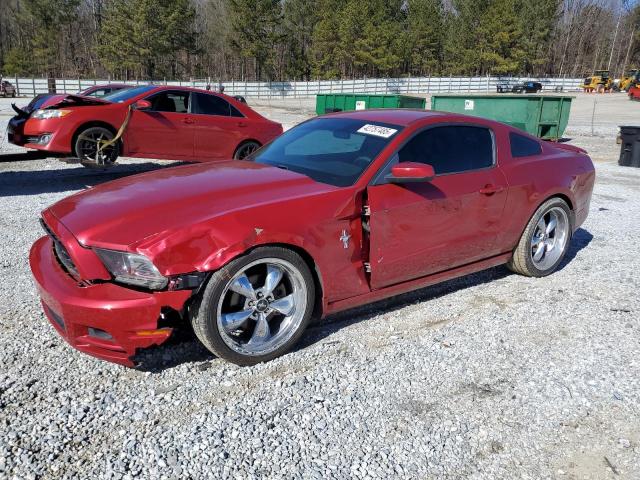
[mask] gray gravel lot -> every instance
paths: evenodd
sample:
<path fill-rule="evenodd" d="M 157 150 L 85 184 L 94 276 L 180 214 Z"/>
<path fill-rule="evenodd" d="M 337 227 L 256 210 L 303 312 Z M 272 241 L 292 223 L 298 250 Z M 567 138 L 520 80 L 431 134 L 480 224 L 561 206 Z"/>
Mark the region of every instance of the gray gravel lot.
<path fill-rule="evenodd" d="M 243 369 L 213 358 L 186 330 L 169 344 L 145 354 L 146 371 L 131 370 L 85 356 L 66 345 L 44 318 L 30 275 L 27 257 L 30 246 L 41 234 L 37 213 L 48 205 L 76 191 L 119 176 L 172 165 L 168 162 L 126 160 L 105 174 L 50 159 L 0 162 L 0 233 L 0 329 L 0 478 L 407 478 L 640 479 L 640 169 L 617 167 L 616 124 L 640 123 L 640 103 L 632 104 L 620 95 L 598 95 L 599 118 L 591 136 L 592 96 L 580 95 L 576 101 L 567 135 L 594 154 L 598 176 L 589 218 L 573 239 L 571 250 L 561 270 L 545 279 L 528 279 L 497 268 L 341 314 L 309 330 L 298 350 L 272 362 Z M 257 103 L 268 116 L 293 124 L 311 114 L 308 102 Z M 6 102 L 0 105 L 0 131 L 6 121 Z"/>

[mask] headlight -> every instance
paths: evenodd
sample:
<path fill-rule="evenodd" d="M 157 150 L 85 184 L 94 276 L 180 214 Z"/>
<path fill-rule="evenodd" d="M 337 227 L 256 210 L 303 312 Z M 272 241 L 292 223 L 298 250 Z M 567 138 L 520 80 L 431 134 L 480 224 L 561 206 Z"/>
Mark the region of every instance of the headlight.
<path fill-rule="evenodd" d="M 54 109 L 38 109 L 32 113 L 31 117 L 37 119 L 42 119 L 61 118 L 73 112 L 70 110 Z"/>
<path fill-rule="evenodd" d="M 95 251 L 111 274 L 114 276 L 115 280 L 124 283 L 156 290 L 164 288 L 167 284 L 167 278 L 161 275 L 159 271 L 148 258 L 143 255 L 102 249 L 95 249 Z"/>

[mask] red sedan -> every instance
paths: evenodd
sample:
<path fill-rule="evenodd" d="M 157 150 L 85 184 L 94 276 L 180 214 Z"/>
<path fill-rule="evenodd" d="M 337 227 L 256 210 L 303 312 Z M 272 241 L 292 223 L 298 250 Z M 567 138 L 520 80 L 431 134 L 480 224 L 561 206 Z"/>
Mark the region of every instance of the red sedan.
<path fill-rule="evenodd" d="M 68 94 L 57 103 L 31 112 L 18 136 L 15 131 L 9 131 L 9 141 L 22 146 L 80 158 L 86 165 L 105 167 L 113 164 L 119 155 L 135 157 L 192 161 L 204 161 L 242 158 L 282 133 L 282 126 L 263 117 L 245 104 L 225 95 L 191 88 L 146 85 L 115 92 L 100 99 Z"/>
<path fill-rule="evenodd" d="M 246 160 L 185 166 L 151 172 L 110 182 L 64 199 L 42 212 L 46 235 L 33 245 L 29 259 L 47 317 L 69 344 L 86 353 L 126 365 L 134 365 L 136 350 L 164 342 L 181 320 L 190 322 L 202 343 L 219 357 L 246 366 L 271 359 L 288 351 L 302 335 L 312 316 L 322 316 L 501 264 L 524 276 L 542 277 L 555 271 L 563 260 L 575 231 L 587 217 L 595 176 L 593 163 L 582 149 L 562 144 L 545 142 L 506 125 L 474 117 L 416 110 L 369 110 L 320 116 L 294 127 Z"/>

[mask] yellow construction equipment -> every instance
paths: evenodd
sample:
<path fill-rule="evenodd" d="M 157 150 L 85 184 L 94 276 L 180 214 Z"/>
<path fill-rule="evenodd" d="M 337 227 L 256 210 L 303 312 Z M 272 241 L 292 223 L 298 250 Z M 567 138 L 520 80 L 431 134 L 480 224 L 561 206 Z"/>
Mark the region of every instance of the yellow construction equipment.
<path fill-rule="evenodd" d="M 620 80 L 618 84 L 619 90 L 624 91 L 628 91 L 632 87 L 640 84 L 640 69 L 629 69 L 626 73 Z"/>
<path fill-rule="evenodd" d="M 607 92 L 611 90 L 613 86 L 613 82 L 609 75 L 609 70 L 596 70 L 593 75 L 585 78 L 583 84 L 579 85 L 586 92 L 595 92 L 602 93 Z"/>

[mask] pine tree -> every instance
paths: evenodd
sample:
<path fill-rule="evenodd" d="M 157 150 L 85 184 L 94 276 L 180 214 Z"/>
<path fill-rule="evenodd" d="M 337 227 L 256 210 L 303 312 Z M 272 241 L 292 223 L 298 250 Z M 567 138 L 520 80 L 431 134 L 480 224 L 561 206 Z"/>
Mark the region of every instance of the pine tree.
<path fill-rule="evenodd" d="M 341 63 L 340 42 L 341 37 L 338 31 L 338 26 L 340 22 L 342 12 L 348 0 L 318 0 L 317 4 L 318 20 L 313 31 L 312 40 L 312 53 L 313 75 L 318 78 L 337 78 L 344 73 L 344 69 Z"/>
<path fill-rule="evenodd" d="M 256 79 L 273 79 L 275 70 L 275 63 L 274 46 L 282 39 L 279 30 L 282 14 L 280 0 L 230 0 L 230 18 L 232 29 L 231 41 L 234 48 L 242 57 L 253 61 L 254 75 Z"/>
<path fill-rule="evenodd" d="M 317 13 L 315 7 L 315 2 L 307 0 L 285 0 L 284 4 L 283 19 L 283 36 L 284 48 L 287 53 L 286 72 L 287 77 L 295 79 L 310 79 L 312 70 L 311 47 L 314 27 L 317 20 Z"/>
<path fill-rule="evenodd" d="M 408 0 L 408 22 L 409 40 L 406 45 L 408 53 L 408 62 L 410 72 L 417 75 L 436 74 L 441 71 L 443 58 L 444 11 L 440 0 Z"/>
<path fill-rule="evenodd" d="M 195 43 L 193 25 L 195 12 L 189 0 L 112 0 L 107 10 L 101 33 L 101 43 L 98 49 L 99 54 L 105 67 L 113 73 L 137 74 L 144 78 L 152 79 L 157 75 L 175 76 L 177 57 L 181 51 L 193 52 Z"/>

